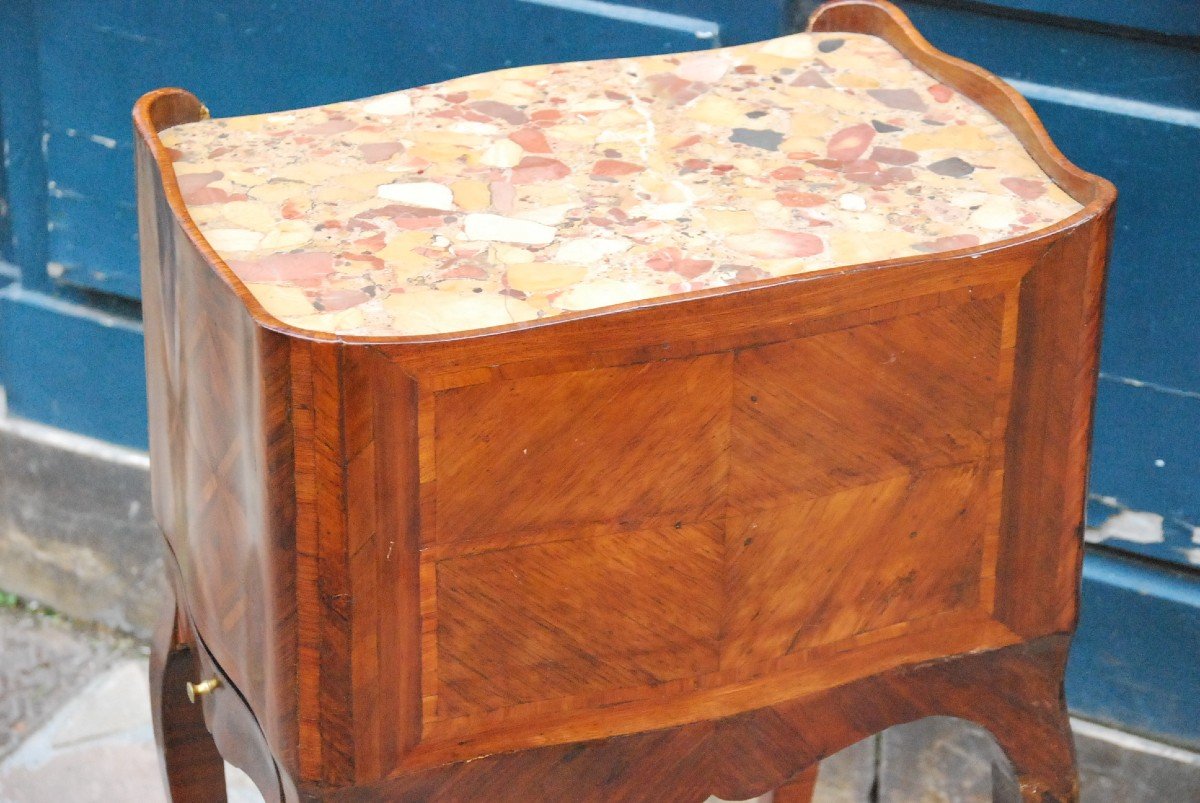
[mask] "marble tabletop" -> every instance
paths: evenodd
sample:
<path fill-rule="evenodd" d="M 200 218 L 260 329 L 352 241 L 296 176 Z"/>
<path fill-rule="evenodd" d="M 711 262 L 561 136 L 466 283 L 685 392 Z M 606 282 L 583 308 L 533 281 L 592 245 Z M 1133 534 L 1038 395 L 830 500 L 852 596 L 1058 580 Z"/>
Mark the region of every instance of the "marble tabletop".
<path fill-rule="evenodd" d="M 860 34 L 798 34 L 756 44 L 687 54 L 515 68 L 359 100 L 301 110 L 195 122 L 161 132 L 189 213 L 209 243 L 271 315 L 297 328 L 336 334 L 388 337 L 465 331 L 838 266 L 977 246 L 1046 227 L 1082 208 L 1046 177 L 1009 130 L 981 107 L 921 71 L 882 39 Z"/>

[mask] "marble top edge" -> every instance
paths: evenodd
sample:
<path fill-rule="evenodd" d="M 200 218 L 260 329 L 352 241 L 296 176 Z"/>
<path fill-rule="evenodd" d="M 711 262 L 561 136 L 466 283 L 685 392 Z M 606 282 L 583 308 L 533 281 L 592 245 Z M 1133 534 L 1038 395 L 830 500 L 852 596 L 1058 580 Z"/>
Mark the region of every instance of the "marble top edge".
<path fill-rule="evenodd" d="M 186 206 L 201 233 L 269 314 L 288 325 L 313 332 L 383 338 L 463 332 L 836 267 L 984 245 L 1049 227 L 1083 208 L 1044 174 L 1011 131 L 982 107 L 920 70 L 882 39 L 863 34 L 802 33 L 754 44 L 677 54 L 507 68 L 371 97 L 302 109 L 182 124 L 161 131 Z"/>

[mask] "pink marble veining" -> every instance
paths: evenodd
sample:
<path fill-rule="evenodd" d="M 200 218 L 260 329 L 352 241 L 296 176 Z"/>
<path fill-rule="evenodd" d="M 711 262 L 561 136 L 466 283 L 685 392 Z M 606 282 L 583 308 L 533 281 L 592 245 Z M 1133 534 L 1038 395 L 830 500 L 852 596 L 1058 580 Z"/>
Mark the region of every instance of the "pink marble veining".
<path fill-rule="evenodd" d="M 517 68 L 360 100 L 289 112 L 195 122 L 163 131 L 188 210 L 209 242 L 272 316 L 296 327 L 345 335 L 400 336 L 469 330 L 842 265 L 974 246 L 1045 227 L 1081 208 L 1046 177 L 1007 128 L 976 104 L 921 72 L 882 39 L 857 34 L 800 34 L 762 43 L 690 54 Z"/>

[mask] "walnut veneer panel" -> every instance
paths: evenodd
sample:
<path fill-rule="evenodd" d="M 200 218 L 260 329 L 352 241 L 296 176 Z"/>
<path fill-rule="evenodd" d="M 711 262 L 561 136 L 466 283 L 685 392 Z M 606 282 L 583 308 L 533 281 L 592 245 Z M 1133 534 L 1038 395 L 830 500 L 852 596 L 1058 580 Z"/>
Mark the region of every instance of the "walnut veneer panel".
<path fill-rule="evenodd" d="M 720 503 L 728 466 L 730 377 L 731 355 L 711 355 L 694 359 L 656 362 L 632 367 L 579 371 L 468 386 L 438 393 L 436 404 L 437 541 L 448 542 L 512 532 L 680 514 L 693 521 L 709 518 Z"/>
<path fill-rule="evenodd" d="M 731 485 L 733 506 L 751 507 L 784 497 L 810 498 L 915 469 L 978 460 L 986 450 L 993 423 L 1001 328 L 1002 296 L 983 301 L 963 304 L 742 352 L 738 355 Z"/>
<path fill-rule="evenodd" d="M 436 695 L 438 720 L 606 690 L 660 697 L 678 693 L 669 680 L 690 679 L 711 687 L 772 672 L 776 662 L 800 650 L 851 638 L 892 625 L 958 611 L 970 616 L 980 604 L 985 540 L 996 538 L 999 499 L 988 494 L 986 460 L 997 406 L 1007 392 L 1000 355 L 1006 296 L 1002 294 L 734 352 L 470 384 L 435 393 L 430 497 L 425 577 L 437 652 L 426 653 L 426 691 Z"/>
<path fill-rule="evenodd" d="M 723 554 L 725 548 L 721 523 L 704 523 L 577 538 L 562 533 L 562 540 L 473 554 L 441 561 L 437 568 L 438 666 L 438 716 L 452 717 L 529 701 L 570 696 L 589 691 L 650 685 L 712 672 L 718 668 L 720 617 L 724 593 Z M 613 590 L 621 591 L 621 605 L 612 605 Z"/>
<path fill-rule="evenodd" d="M 176 559 L 198 623 L 212 642 L 214 655 L 270 721 L 269 736 L 283 755 L 295 755 L 287 731 L 294 726 L 295 711 L 287 699 L 274 694 L 294 682 L 295 661 L 293 548 L 294 496 L 286 475 L 292 446 L 290 423 L 284 404 L 288 398 L 288 350 L 282 336 L 259 329 L 230 288 L 199 259 L 176 228 L 162 224 L 172 218 L 162 207 L 144 204 L 140 208 L 142 249 L 162 254 L 177 266 L 172 272 L 148 272 L 143 287 L 150 424 L 151 484 L 156 518 Z M 141 197 L 153 197 L 158 178 L 144 151 L 138 180 Z"/>
<path fill-rule="evenodd" d="M 722 648 L 725 665 L 736 666 L 782 658 L 809 647 L 833 643 L 902 622 L 914 623 L 936 614 L 971 611 L 978 605 L 988 494 L 978 467 L 956 466 L 913 476 L 903 475 L 787 505 L 731 516 L 727 523 L 728 601 Z"/>

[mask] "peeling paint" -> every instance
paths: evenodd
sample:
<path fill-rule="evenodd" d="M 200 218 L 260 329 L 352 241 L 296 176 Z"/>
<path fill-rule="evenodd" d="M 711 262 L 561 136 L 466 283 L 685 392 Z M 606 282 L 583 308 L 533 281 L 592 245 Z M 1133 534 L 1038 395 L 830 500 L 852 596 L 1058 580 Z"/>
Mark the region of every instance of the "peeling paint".
<path fill-rule="evenodd" d="M 83 194 L 68 188 L 61 187 L 54 181 L 52 180 L 47 182 L 47 191 L 49 196 L 56 198 L 64 198 L 76 200 L 88 200 L 88 197 Z"/>
<path fill-rule="evenodd" d="M 108 149 L 115 149 L 119 144 L 118 140 L 107 136 L 96 134 L 89 134 L 82 132 L 74 128 L 68 127 L 61 130 L 70 138 L 76 138 L 85 137 L 92 142 Z"/>
<path fill-rule="evenodd" d="M 1176 550 L 1185 557 L 1188 562 L 1194 565 L 1200 565 L 1200 548 L 1185 548 Z"/>
<path fill-rule="evenodd" d="M 1111 374 L 1101 371 L 1098 378 L 1132 387 L 1148 389 L 1165 394 L 1188 398 L 1200 399 L 1200 392 L 1186 390 L 1143 380 Z"/>
<path fill-rule="evenodd" d="M 102 25 L 95 25 L 91 28 L 99 33 L 142 44 L 149 43 L 161 44 L 161 40 L 138 32 L 126 30 L 112 26 Z"/>
<path fill-rule="evenodd" d="M 1164 518 L 1160 514 L 1125 509 L 1121 510 L 1110 517 L 1098 527 L 1088 529 L 1084 539 L 1089 543 L 1101 543 L 1109 539 L 1113 539 L 1142 544 L 1160 543 L 1165 540 L 1163 529 Z"/>

